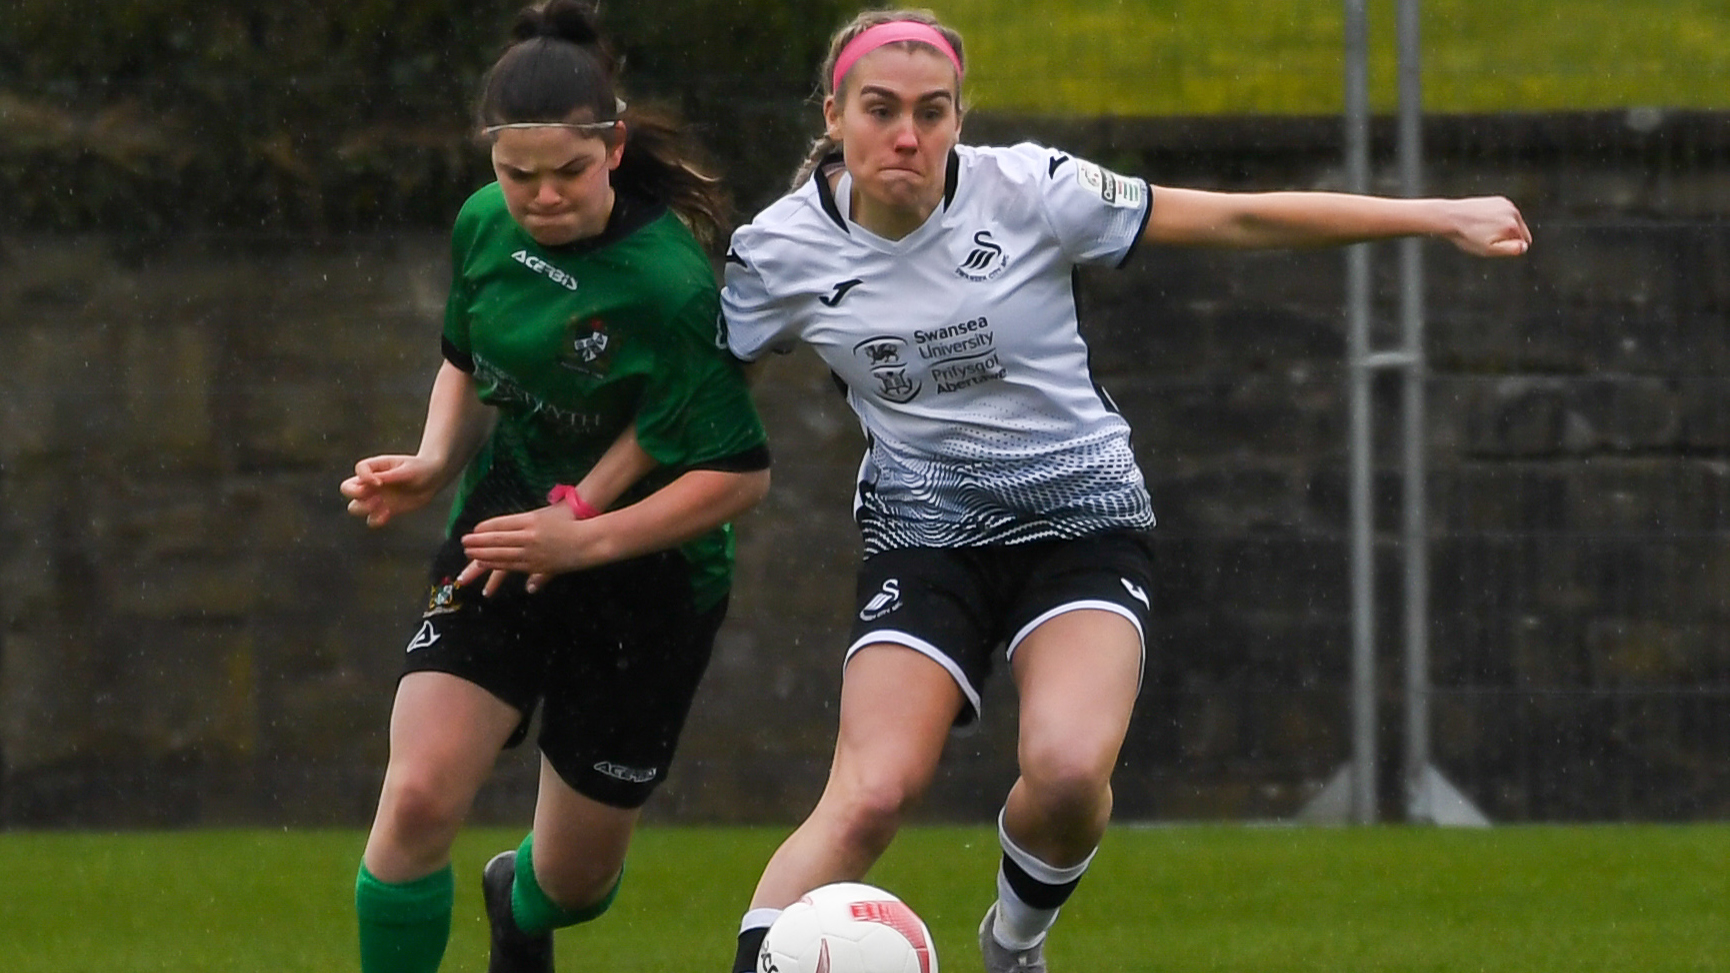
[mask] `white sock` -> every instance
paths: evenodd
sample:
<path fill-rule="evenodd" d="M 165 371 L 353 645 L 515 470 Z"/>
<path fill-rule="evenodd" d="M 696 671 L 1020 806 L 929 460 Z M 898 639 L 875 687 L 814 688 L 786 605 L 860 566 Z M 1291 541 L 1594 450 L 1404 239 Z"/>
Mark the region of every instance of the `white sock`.
<path fill-rule="evenodd" d="M 1096 851 L 1076 865 L 1061 868 L 1045 863 L 1017 845 L 1008 835 L 999 814 L 999 839 L 1005 855 L 997 875 L 998 900 L 992 934 L 999 943 L 1013 950 L 1029 949 L 1042 941 L 1056 920 L 1063 902 L 1087 869 Z M 1036 906 L 1028 903 L 1016 890 L 1007 872 L 1010 866 L 1018 868 L 1026 878 L 1048 889 L 1041 889 L 1044 905 Z"/>
<path fill-rule="evenodd" d="M 758 928 L 768 929 L 784 910 L 772 908 L 754 908 L 745 913 L 741 922 L 740 931 L 743 932 Z"/>

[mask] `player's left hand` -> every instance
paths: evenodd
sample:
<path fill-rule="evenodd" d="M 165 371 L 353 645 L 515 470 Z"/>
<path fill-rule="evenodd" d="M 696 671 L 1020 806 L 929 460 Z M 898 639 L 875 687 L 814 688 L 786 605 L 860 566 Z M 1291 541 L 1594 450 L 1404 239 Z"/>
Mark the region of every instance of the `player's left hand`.
<path fill-rule="evenodd" d="M 1450 199 L 1445 201 L 1448 216 L 1454 230 L 1447 237 L 1462 251 L 1480 257 L 1502 257 L 1523 255 L 1531 245 L 1532 235 L 1517 207 L 1505 198 L 1496 196 Z"/>
<path fill-rule="evenodd" d="M 472 560 L 457 578 L 457 585 L 466 585 L 488 573 L 482 595 L 491 596 L 511 573 L 527 574 L 525 586 L 529 594 L 538 591 L 552 576 L 586 566 L 584 535 L 593 532 L 593 527 L 575 519 L 563 504 L 522 513 L 500 516 L 483 521 L 462 538 L 465 552 Z"/>

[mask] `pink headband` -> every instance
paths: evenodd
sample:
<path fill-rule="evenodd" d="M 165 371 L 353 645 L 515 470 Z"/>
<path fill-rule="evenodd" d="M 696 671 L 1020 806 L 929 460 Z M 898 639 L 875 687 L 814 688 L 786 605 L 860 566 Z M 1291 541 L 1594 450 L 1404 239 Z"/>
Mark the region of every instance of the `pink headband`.
<path fill-rule="evenodd" d="M 929 44 L 948 57 L 954 66 L 959 81 L 963 73 L 959 58 L 950 43 L 934 27 L 915 21 L 891 21 L 867 28 L 846 44 L 837 59 L 832 81 L 832 92 L 839 91 L 843 78 L 859 58 L 887 44 L 903 41 L 916 41 Z"/>

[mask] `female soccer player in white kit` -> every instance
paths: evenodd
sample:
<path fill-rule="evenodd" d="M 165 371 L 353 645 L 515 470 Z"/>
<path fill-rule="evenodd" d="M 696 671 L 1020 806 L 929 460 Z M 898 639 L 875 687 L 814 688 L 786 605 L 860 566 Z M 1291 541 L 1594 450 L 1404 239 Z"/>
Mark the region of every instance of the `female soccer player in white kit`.
<path fill-rule="evenodd" d="M 980 686 L 1002 650 L 1019 695 L 1019 771 L 998 818 L 1003 857 L 979 937 L 987 971 L 1043 971 L 1045 935 L 1093 857 L 1111 810 L 1110 779 L 1140 686 L 1151 577 L 1145 534 L 1155 520 L 1124 421 L 1092 379 L 1076 319 L 1073 272 L 1077 265 L 1122 265 L 1138 246 L 1313 247 L 1412 235 L 1443 237 L 1471 255 L 1510 256 L 1525 252 L 1531 237 L 1517 209 L 1504 198 L 1398 199 L 1311 192 L 1233 194 L 1158 187 L 1037 144 L 991 148 L 962 145 L 962 38 L 924 11 L 870 11 L 837 34 L 823 70 L 825 130 L 791 192 L 735 233 L 726 267 L 723 308 L 730 349 L 747 362 L 806 341 L 834 371 L 869 438 L 854 505 L 865 548 L 841 694 L 838 741 L 827 786 L 811 815 L 771 857 L 742 924 L 736 971 L 754 970 L 763 933 L 781 909 L 815 886 L 862 877 L 891 841 L 905 810 L 931 782 L 950 726 L 976 718 Z"/>

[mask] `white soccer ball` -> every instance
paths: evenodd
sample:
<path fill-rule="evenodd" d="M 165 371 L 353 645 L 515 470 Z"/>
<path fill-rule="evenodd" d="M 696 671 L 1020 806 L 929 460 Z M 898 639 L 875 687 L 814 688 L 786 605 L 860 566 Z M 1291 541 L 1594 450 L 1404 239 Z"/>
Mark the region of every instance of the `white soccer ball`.
<path fill-rule="evenodd" d="M 938 973 L 937 955 L 924 922 L 898 897 L 882 889 L 859 883 L 837 883 L 818 888 L 785 909 L 769 929 L 759 954 L 758 973 Z"/>

